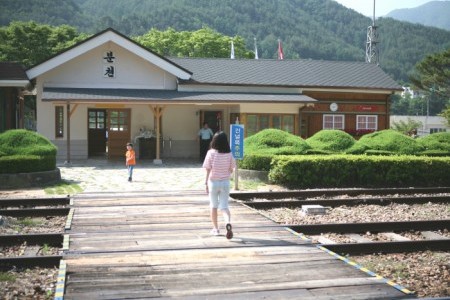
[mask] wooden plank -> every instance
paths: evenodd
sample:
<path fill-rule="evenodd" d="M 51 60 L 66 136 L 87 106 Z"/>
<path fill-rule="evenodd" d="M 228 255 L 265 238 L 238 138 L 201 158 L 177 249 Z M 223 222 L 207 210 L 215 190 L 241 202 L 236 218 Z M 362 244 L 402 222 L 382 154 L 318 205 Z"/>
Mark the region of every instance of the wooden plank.
<path fill-rule="evenodd" d="M 72 223 L 70 248 L 66 255 L 68 280 L 64 299 L 164 298 L 179 297 L 190 299 L 256 298 L 305 299 L 327 299 L 331 295 L 337 299 L 350 299 L 356 290 L 362 300 L 367 295 L 375 295 L 378 290 L 394 299 L 399 296 L 399 292 L 385 284 L 382 280 L 369 276 L 326 253 L 255 211 L 235 203 L 231 204 L 234 238 L 229 241 L 222 236 L 216 237 L 208 234 L 211 227 L 207 197 L 198 195 L 171 195 L 167 197 L 156 197 L 125 199 L 104 199 L 95 204 L 96 199 L 78 201 Z"/>

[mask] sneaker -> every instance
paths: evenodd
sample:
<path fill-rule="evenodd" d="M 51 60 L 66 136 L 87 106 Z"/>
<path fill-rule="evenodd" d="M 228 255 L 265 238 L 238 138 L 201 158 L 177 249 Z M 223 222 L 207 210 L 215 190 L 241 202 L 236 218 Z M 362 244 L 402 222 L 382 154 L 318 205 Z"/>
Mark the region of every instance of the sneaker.
<path fill-rule="evenodd" d="M 211 235 L 218 236 L 220 235 L 219 229 L 215 229 L 215 228 L 211 230 Z"/>
<path fill-rule="evenodd" d="M 128 181 L 131 182 L 132 180 L 131 176 L 130 178 L 129 176 Z"/>
<path fill-rule="evenodd" d="M 226 224 L 226 231 L 227 229 L 226 237 L 227 239 L 231 239 L 233 236 L 232 227 L 230 223 Z"/>

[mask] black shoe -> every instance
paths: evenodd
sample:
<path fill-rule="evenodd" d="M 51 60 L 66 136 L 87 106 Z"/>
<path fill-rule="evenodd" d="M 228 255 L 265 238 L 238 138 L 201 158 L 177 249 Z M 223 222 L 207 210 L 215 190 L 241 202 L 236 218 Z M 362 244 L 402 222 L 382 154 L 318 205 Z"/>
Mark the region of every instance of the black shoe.
<path fill-rule="evenodd" d="M 132 180 L 131 176 L 130 178 L 129 176 L 128 181 L 131 182 Z"/>
<path fill-rule="evenodd" d="M 232 239 L 233 237 L 232 227 L 230 223 L 226 224 L 226 238 L 228 239 Z"/>

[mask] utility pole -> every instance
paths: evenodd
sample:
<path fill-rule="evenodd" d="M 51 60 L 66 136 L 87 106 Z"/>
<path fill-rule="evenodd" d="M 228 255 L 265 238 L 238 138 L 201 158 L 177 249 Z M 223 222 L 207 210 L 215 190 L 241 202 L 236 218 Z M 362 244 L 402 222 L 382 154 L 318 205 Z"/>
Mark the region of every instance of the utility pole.
<path fill-rule="evenodd" d="M 373 63 L 379 65 L 379 55 L 378 42 L 379 44 L 378 38 L 377 27 L 375 24 L 375 0 L 373 2 L 373 20 L 372 25 L 368 27 L 367 33 L 366 52 L 366 63 Z"/>

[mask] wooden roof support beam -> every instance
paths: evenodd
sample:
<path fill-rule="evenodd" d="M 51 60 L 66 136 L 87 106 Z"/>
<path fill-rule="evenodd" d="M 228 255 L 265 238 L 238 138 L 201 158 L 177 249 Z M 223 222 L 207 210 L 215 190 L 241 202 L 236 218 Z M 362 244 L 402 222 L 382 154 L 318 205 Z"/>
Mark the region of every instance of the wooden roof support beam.
<path fill-rule="evenodd" d="M 165 106 L 153 105 L 149 105 L 149 106 L 152 110 L 154 115 L 156 118 L 156 159 L 154 159 L 154 164 L 162 164 L 162 162 L 160 154 L 160 140 L 161 136 L 160 127 L 160 120 L 163 114 L 163 112 L 165 108 Z"/>

